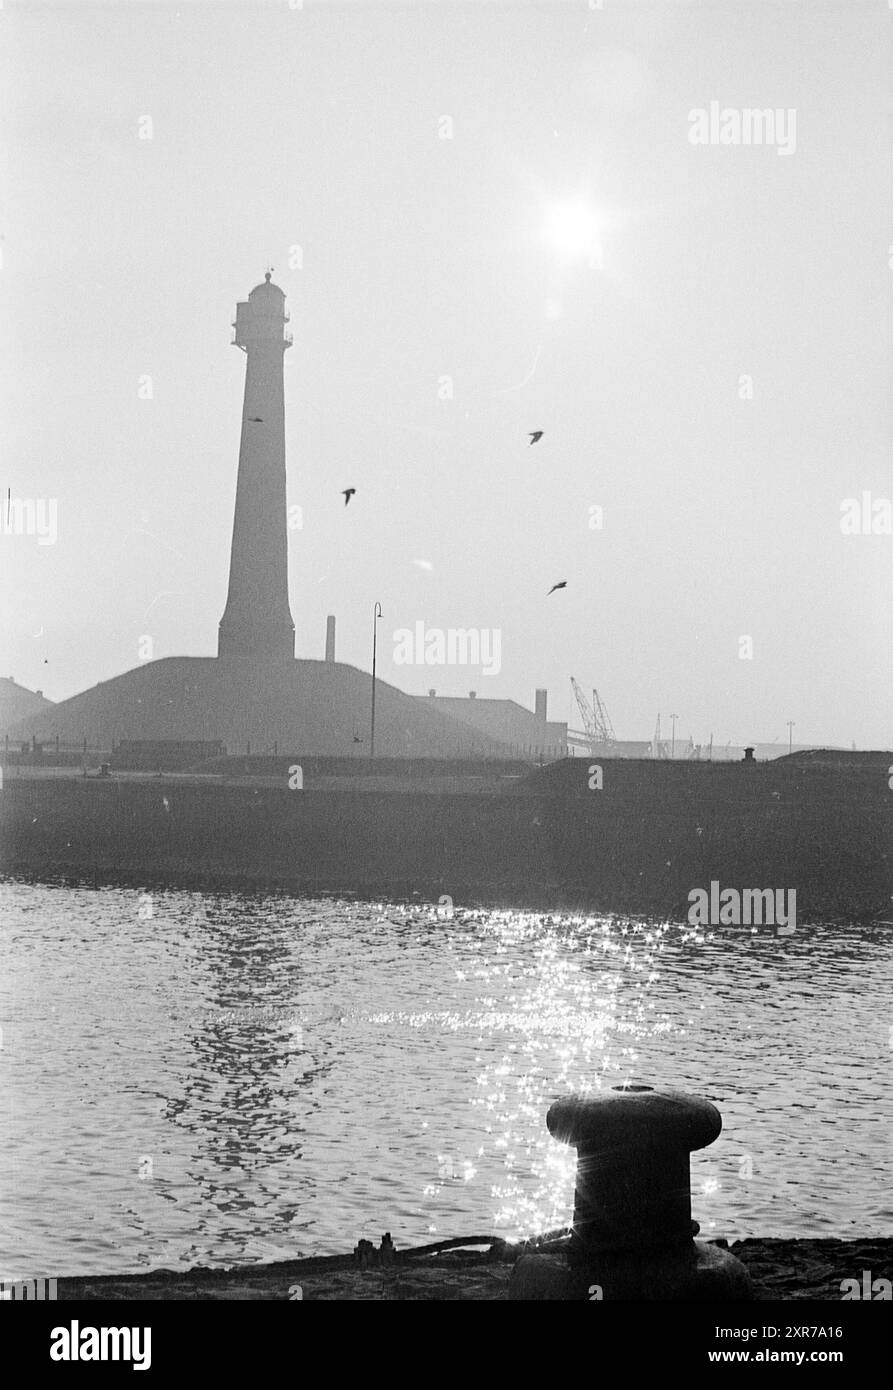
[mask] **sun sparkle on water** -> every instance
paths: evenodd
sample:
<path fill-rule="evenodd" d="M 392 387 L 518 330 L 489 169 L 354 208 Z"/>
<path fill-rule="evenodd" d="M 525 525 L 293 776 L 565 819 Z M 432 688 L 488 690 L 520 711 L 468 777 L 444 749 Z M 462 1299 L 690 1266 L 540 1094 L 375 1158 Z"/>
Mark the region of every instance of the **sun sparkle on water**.
<path fill-rule="evenodd" d="M 503 1034 L 505 1049 L 480 1064 L 469 1103 L 485 1120 L 466 1155 L 438 1156 L 438 1182 L 425 1185 L 424 1195 L 437 1198 L 445 1184 L 471 1182 L 480 1173 L 490 1184 L 494 1226 L 513 1236 L 528 1236 L 568 1224 L 571 1216 L 576 1156 L 574 1150 L 555 1142 L 545 1128 L 546 1110 L 559 1094 L 597 1090 L 604 1084 L 624 1084 L 637 1077 L 638 1043 L 671 1027 L 666 1018 L 656 1014 L 648 993 L 660 977 L 655 967 L 670 925 L 618 922 L 608 918 L 547 916 L 479 911 L 462 915 L 446 946 L 461 957 L 464 969 L 454 972 L 458 981 L 469 980 L 477 985 L 474 1010 L 437 1013 L 438 1025 L 459 1031 L 477 1030 L 480 1048 Z M 429 1027 L 436 1019 L 429 1013 L 423 1021 Z M 494 1181 L 493 1168 L 502 1169 L 502 1176 Z M 482 1127 L 486 1143 L 478 1144 Z"/>

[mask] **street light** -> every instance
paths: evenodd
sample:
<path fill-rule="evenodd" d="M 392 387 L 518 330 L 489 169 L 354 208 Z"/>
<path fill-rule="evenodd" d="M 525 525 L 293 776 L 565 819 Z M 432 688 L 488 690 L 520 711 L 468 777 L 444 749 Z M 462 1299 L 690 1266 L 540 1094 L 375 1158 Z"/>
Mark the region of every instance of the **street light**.
<path fill-rule="evenodd" d="M 373 618 L 373 646 L 372 669 L 371 716 L 370 751 L 370 757 L 374 758 L 375 752 L 375 718 L 376 684 L 377 631 L 377 622 L 382 616 L 380 604 L 376 601 Z"/>
<path fill-rule="evenodd" d="M 675 725 L 678 715 L 672 713 L 670 716 L 672 724 L 671 745 L 671 760 L 675 755 Z"/>

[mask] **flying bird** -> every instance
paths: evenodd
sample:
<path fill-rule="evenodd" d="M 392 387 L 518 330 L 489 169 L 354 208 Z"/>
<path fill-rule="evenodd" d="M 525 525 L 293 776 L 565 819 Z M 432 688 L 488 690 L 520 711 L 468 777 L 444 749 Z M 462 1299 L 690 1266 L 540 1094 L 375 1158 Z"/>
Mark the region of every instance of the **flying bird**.
<path fill-rule="evenodd" d="M 541 429 L 536 431 L 530 432 L 530 444 L 531 446 L 539 441 L 542 437 L 544 432 Z"/>
<path fill-rule="evenodd" d="M 556 590 L 563 589 L 567 587 L 567 581 L 560 581 L 552 586 L 552 587 L 548 592 L 547 597 Z"/>
<path fill-rule="evenodd" d="M 341 491 L 345 499 L 345 506 L 349 505 L 350 500 L 357 490 L 352 487 L 345 489 Z"/>

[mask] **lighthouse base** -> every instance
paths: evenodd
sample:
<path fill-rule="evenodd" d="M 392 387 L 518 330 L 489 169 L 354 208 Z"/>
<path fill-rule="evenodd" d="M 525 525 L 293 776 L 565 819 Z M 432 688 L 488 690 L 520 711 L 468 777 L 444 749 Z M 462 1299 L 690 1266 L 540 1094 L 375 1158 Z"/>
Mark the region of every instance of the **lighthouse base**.
<path fill-rule="evenodd" d="M 293 662 L 295 658 L 295 633 L 293 624 L 285 622 L 263 624 L 227 621 L 225 616 L 218 628 L 218 659 L 250 661 L 261 669 L 286 662 Z"/>

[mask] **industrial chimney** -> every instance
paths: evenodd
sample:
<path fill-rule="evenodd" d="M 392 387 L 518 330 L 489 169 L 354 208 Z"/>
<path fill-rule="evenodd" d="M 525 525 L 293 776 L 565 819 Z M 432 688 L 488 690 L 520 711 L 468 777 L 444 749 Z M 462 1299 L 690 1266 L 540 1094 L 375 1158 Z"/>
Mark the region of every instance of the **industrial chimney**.
<path fill-rule="evenodd" d="M 547 697 L 548 693 L 546 689 L 538 688 L 535 692 L 535 715 L 538 720 L 545 724 L 547 717 Z"/>
<path fill-rule="evenodd" d="M 328 615 L 326 622 L 326 632 L 325 659 L 326 663 L 333 664 L 335 661 L 335 615 Z"/>

